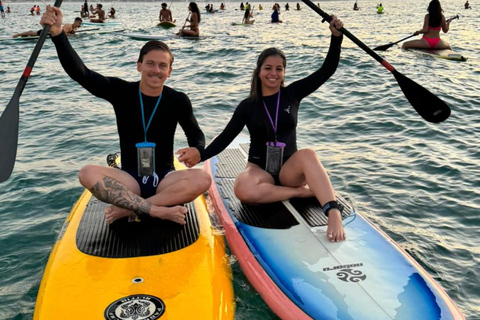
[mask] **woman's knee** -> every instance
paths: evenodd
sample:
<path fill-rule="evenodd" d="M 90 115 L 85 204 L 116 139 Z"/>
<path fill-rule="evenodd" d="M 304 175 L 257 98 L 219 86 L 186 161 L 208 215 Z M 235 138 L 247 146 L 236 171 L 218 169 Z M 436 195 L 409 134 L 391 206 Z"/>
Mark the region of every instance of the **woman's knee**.
<path fill-rule="evenodd" d="M 235 183 L 234 188 L 234 193 L 235 195 L 241 202 L 246 203 L 253 204 L 260 203 L 261 197 L 261 196 L 256 188 L 254 188 L 251 184 L 239 183 Z"/>

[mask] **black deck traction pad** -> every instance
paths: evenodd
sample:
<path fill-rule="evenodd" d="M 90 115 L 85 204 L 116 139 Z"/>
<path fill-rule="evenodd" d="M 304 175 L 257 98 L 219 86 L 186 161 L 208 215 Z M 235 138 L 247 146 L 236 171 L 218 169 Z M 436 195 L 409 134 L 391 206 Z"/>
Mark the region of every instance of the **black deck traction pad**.
<path fill-rule="evenodd" d="M 223 198 L 228 198 L 230 208 L 234 213 L 235 217 L 240 221 L 247 224 L 258 227 L 276 229 L 286 229 L 298 224 L 296 219 L 281 202 L 256 206 L 242 204 L 236 197 L 233 192 L 233 181 L 245 168 L 247 161 L 245 155 L 238 149 L 225 149 L 218 157 L 216 178 L 230 178 L 228 179 L 223 179 L 218 183 L 222 186 L 220 191 Z M 298 198 L 294 198 L 289 200 L 293 206 L 311 227 L 325 226 L 328 222 L 328 218 L 324 215 L 318 200 L 315 198 L 302 199 Z M 351 209 L 349 205 L 344 201 L 338 198 L 337 199 L 342 216 L 342 220 L 350 215 Z M 239 146 L 247 154 L 249 150 L 249 143 L 244 143 Z"/>
<path fill-rule="evenodd" d="M 141 222 L 130 222 L 125 218 L 120 219 L 111 224 L 106 223 L 104 215 L 104 209 L 109 205 L 98 200 L 92 196 L 85 210 L 78 228 L 76 236 L 76 244 L 79 250 L 88 255 L 110 258 L 124 258 L 157 255 L 176 251 L 186 247 L 192 244 L 198 239 L 200 232 L 199 222 L 193 202 L 187 204 L 188 211 L 186 220 L 187 224 L 183 226 L 171 221 L 152 218 L 150 216 L 142 215 Z"/>
<path fill-rule="evenodd" d="M 311 227 L 325 226 L 328 222 L 328 218 L 325 216 L 317 199 L 312 197 L 313 198 L 293 198 L 289 200 L 292 205 L 304 219 L 309 225 Z M 341 199 L 337 198 L 337 200 L 342 217 L 342 220 L 346 218 L 350 215 L 351 211 L 351 207 L 347 203 Z"/>
<path fill-rule="evenodd" d="M 262 228 L 275 229 L 287 229 L 299 223 L 287 208 L 280 202 L 258 205 L 250 205 L 241 203 L 233 193 L 234 180 L 230 179 L 223 179 L 218 183 L 221 187 L 220 190 L 221 197 L 229 199 L 229 206 L 238 220 L 249 225 Z"/>

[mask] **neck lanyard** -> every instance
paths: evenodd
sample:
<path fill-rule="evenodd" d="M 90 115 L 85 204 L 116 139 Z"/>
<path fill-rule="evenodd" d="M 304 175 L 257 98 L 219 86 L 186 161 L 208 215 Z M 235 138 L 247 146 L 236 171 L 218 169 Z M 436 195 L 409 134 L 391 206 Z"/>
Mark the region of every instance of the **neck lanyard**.
<path fill-rule="evenodd" d="M 280 90 L 278 93 L 277 101 L 276 114 L 275 123 L 274 123 L 265 103 L 265 101 L 263 101 L 263 103 L 265 110 L 272 125 L 275 135 L 275 140 L 276 138 L 277 127 L 278 119 L 278 115 L 280 100 Z"/>
<path fill-rule="evenodd" d="M 154 109 L 148 122 L 147 126 L 145 126 L 145 120 L 143 103 L 142 94 L 141 95 L 140 84 L 139 86 L 139 94 L 141 109 L 143 126 L 144 130 L 145 142 L 147 141 L 146 134 L 147 131 L 150 125 L 154 115 L 161 100 L 163 92 L 160 95 L 158 99 Z"/>

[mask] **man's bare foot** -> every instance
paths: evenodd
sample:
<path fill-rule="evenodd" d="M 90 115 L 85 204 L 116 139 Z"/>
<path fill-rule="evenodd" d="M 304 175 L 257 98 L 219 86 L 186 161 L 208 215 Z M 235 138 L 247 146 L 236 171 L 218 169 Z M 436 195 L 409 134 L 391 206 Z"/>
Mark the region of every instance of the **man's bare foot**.
<path fill-rule="evenodd" d="M 331 209 L 329 212 L 328 220 L 327 235 L 328 239 L 332 242 L 337 242 L 344 241 L 346 238 L 344 230 L 342 224 L 342 220 L 340 211 L 337 209 Z"/>
<path fill-rule="evenodd" d="M 125 217 L 131 216 L 131 215 L 135 213 L 131 210 L 119 207 L 114 205 L 110 205 L 104 210 L 105 218 L 106 222 L 110 224 L 119 219 Z"/>
<path fill-rule="evenodd" d="M 308 186 L 304 185 L 306 186 L 301 186 L 297 188 L 298 193 L 299 193 L 297 197 L 302 198 L 306 198 L 313 197 L 315 196 L 311 189 Z"/>
<path fill-rule="evenodd" d="M 150 215 L 153 217 L 162 219 L 166 220 L 170 220 L 179 224 L 184 225 L 186 224 L 186 215 L 188 211 L 187 207 L 181 206 L 167 207 L 157 206 L 153 206 L 153 204 L 150 213 Z"/>

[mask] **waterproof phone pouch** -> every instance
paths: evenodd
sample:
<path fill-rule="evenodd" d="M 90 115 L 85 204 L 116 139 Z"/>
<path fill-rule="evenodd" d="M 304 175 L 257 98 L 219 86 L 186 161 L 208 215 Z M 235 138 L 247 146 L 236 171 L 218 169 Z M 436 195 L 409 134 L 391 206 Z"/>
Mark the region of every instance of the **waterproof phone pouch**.
<path fill-rule="evenodd" d="M 149 142 L 142 142 L 136 144 L 137 152 L 138 176 L 152 176 L 155 172 L 155 148 L 156 144 Z"/>
<path fill-rule="evenodd" d="M 272 175 L 278 175 L 283 164 L 283 156 L 285 144 L 280 142 L 267 142 L 266 162 L 266 166 L 265 170 Z"/>

